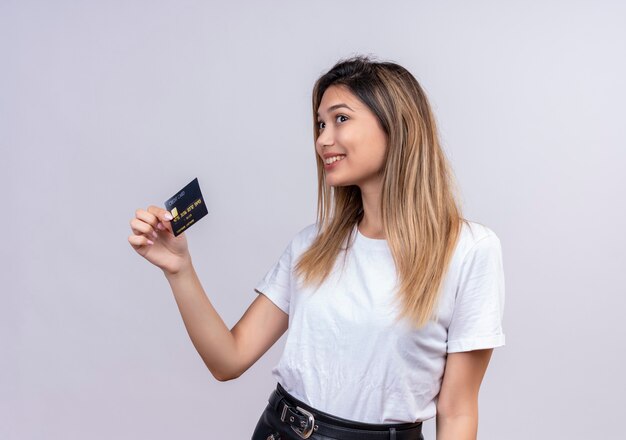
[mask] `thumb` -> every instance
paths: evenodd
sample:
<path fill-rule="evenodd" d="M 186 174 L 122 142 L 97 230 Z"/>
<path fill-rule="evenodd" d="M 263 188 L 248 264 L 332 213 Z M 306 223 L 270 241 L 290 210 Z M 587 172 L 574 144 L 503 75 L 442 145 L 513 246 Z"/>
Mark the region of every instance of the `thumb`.
<path fill-rule="evenodd" d="M 174 218 L 172 214 L 168 211 L 164 209 L 159 217 L 160 219 L 160 223 L 164 226 L 165 230 L 167 230 L 171 233 L 173 234 L 173 232 L 171 220 Z"/>
<path fill-rule="evenodd" d="M 148 212 L 152 213 L 158 219 L 158 223 L 162 224 L 165 229 L 158 228 L 162 230 L 168 229 L 171 233 L 172 231 L 171 221 L 174 217 L 171 212 L 159 206 L 152 205 L 148 207 Z"/>
<path fill-rule="evenodd" d="M 168 222 L 172 220 L 173 218 L 173 216 L 171 212 L 164 209 L 163 209 L 160 216 L 162 220 L 162 221 L 166 221 Z"/>

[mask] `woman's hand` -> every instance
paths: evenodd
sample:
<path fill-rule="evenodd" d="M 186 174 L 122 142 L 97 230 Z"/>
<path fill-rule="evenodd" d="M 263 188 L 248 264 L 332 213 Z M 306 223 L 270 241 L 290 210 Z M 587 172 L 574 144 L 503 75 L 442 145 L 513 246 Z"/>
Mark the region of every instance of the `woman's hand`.
<path fill-rule="evenodd" d="M 170 213 L 163 208 L 152 205 L 147 210 L 137 209 L 134 217 L 130 223 L 133 234 L 128 237 L 129 243 L 139 254 L 150 262 L 160 268 L 167 274 L 176 274 L 186 265 L 191 263 L 186 237 L 184 233 L 174 237 L 170 221 L 172 218 Z"/>

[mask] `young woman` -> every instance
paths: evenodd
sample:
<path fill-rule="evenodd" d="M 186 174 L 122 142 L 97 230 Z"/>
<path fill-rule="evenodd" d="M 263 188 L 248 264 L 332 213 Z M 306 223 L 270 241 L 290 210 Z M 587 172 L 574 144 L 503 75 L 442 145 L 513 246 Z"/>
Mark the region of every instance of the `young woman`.
<path fill-rule="evenodd" d="M 172 289 L 191 340 L 214 377 L 221 381 L 237 378 L 258 360 L 289 328 L 283 355 L 272 373 L 277 382 L 251 439 L 423 439 L 421 422 L 436 416 L 437 440 L 474 440 L 477 434 L 479 389 L 494 347 L 503 346 L 504 279 L 500 241 L 492 229 L 461 217 L 451 170 L 440 145 L 434 117 L 422 88 L 408 70 L 392 62 L 378 62 L 362 55 L 340 61 L 316 81 L 313 91 L 314 139 L 319 188 L 317 221 L 300 230 L 255 289 L 259 294 L 235 326 L 229 330 L 211 304 L 198 280 L 188 250 L 185 235 L 172 236 L 169 212 L 157 206 L 136 210 L 129 242 L 139 254 L 162 269 Z"/>

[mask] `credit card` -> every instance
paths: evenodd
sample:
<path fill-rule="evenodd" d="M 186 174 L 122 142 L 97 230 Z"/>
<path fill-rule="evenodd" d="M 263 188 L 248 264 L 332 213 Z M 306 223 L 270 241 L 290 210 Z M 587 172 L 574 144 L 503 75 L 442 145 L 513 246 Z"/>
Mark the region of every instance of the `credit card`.
<path fill-rule="evenodd" d="M 195 178 L 174 196 L 165 201 L 165 207 L 171 214 L 173 218 L 170 222 L 172 227 L 173 234 L 177 236 L 196 223 L 203 217 L 208 214 L 208 211 L 199 186 L 198 179 Z"/>

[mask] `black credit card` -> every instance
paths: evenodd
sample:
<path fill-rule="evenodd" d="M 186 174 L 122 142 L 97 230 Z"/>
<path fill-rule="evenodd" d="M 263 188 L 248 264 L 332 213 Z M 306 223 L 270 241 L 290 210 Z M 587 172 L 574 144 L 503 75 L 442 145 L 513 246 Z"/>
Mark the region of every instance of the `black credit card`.
<path fill-rule="evenodd" d="M 177 236 L 194 224 L 198 222 L 201 218 L 208 214 L 207 208 L 202 196 L 197 178 L 195 178 L 174 196 L 168 199 L 165 203 L 165 208 L 170 212 L 173 217 L 171 223 L 173 234 Z"/>

